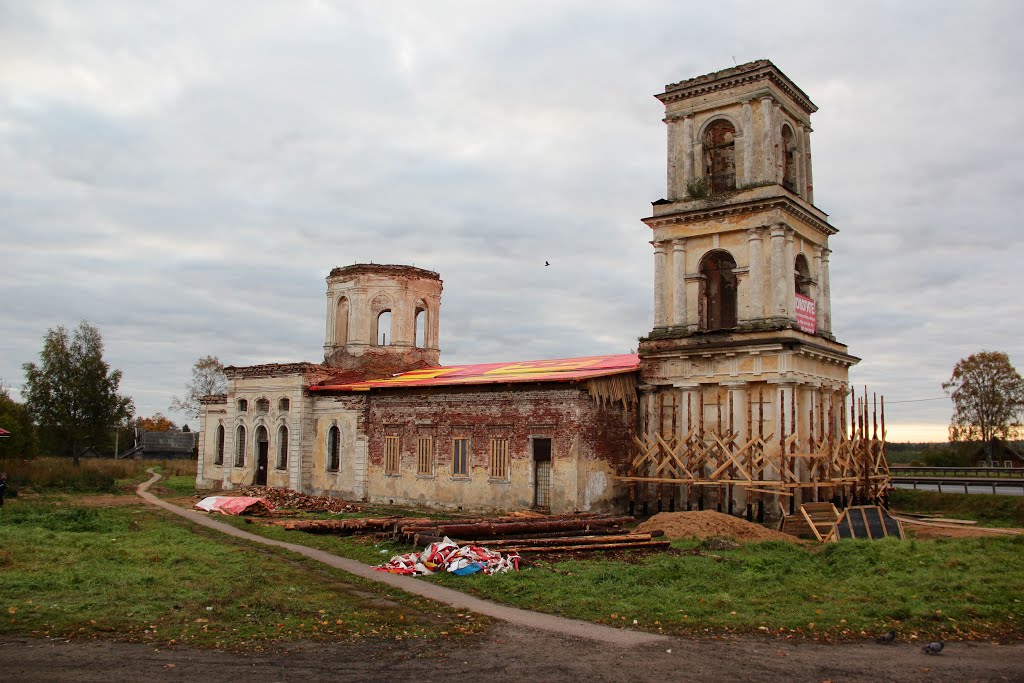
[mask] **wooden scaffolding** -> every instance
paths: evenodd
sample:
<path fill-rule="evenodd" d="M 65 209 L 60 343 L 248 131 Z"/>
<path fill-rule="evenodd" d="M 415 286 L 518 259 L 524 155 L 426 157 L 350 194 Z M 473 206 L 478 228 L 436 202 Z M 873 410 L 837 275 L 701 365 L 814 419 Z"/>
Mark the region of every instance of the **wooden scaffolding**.
<path fill-rule="evenodd" d="M 616 478 L 630 487 L 630 511 L 649 512 L 653 501 L 657 511 L 711 507 L 730 514 L 745 513 L 749 519 L 774 516 L 776 499 L 792 513 L 800 503 L 829 501 L 842 508 L 849 504 L 871 504 L 882 502 L 891 479 L 885 451 L 884 397 L 879 408 L 877 396 L 869 402 L 866 388 L 862 397 L 839 392 L 818 392 L 811 405 L 801 406 L 797 389 L 779 389 L 776 403 L 769 384 L 738 390 L 745 392 L 745 411 L 734 409 L 735 390 L 728 390 L 727 398 L 717 397 L 713 411 L 715 419 L 706 421 L 705 391 L 688 394 L 684 403 L 678 392 L 661 391 L 651 396 L 655 417 L 634 434 L 634 450 L 626 473 Z M 774 433 L 765 433 L 765 407 L 775 404 Z M 802 409 L 807 420 L 797 422 Z"/>

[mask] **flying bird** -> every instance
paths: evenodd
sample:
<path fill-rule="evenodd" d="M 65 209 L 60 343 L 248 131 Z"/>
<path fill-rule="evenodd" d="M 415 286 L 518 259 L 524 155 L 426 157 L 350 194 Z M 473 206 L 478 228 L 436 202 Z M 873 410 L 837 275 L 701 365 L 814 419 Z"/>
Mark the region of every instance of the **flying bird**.
<path fill-rule="evenodd" d="M 545 261 L 545 267 L 552 265 L 547 261 Z"/>
<path fill-rule="evenodd" d="M 894 631 L 890 631 L 876 638 L 876 642 L 880 644 L 889 644 L 893 642 L 896 638 L 896 634 Z"/>
<path fill-rule="evenodd" d="M 938 655 L 942 651 L 944 647 L 944 643 L 941 641 L 933 641 L 922 647 L 922 651 L 926 654 L 933 655 Z"/>

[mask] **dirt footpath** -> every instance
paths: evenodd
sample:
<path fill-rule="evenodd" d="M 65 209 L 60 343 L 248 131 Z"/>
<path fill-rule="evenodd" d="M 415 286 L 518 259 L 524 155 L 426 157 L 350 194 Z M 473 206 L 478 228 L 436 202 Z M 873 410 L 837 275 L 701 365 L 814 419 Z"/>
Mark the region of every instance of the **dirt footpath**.
<path fill-rule="evenodd" d="M 952 643 L 939 656 L 926 656 L 914 644 L 877 645 L 872 642 L 836 645 L 762 639 L 672 639 L 663 645 L 622 647 L 563 637 L 499 623 L 485 637 L 453 641 L 366 641 L 354 643 L 293 645 L 276 653 L 255 655 L 96 641 L 77 643 L 21 638 L 0 638 L 0 671 L 4 680 L 33 681 L 222 681 L 229 680 L 302 681 L 466 680 L 579 681 L 727 681 L 731 683 L 775 681 L 820 682 L 1024 681 L 1024 645 Z"/>

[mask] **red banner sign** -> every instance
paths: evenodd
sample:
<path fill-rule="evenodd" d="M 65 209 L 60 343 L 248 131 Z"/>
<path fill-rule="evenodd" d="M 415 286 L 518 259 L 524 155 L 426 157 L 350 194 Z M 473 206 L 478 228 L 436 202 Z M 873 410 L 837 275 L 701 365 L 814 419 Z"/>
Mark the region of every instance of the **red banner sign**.
<path fill-rule="evenodd" d="M 806 333 L 812 334 L 816 334 L 816 306 L 814 300 L 808 297 L 796 294 L 796 318 L 799 328 Z"/>

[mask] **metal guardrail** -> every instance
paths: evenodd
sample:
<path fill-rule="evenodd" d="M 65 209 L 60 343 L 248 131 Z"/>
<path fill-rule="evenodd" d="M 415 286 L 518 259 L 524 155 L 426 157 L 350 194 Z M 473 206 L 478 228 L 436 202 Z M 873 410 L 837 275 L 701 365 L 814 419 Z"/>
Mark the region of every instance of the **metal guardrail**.
<path fill-rule="evenodd" d="M 916 491 L 921 487 L 928 487 L 924 490 L 936 490 L 942 494 L 944 486 L 947 492 L 958 492 L 962 488 L 965 494 L 972 493 L 971 488 L 991 488 L 991 494 L 998 494 L 997 489 L 1020 489 L 1024 495 L 1024 478 L 964 477 L 941 476 L 935 477 L 916 477 L 894 476 L 891 481 L 891 485 L 901 488 L 911 488 Z M 980 491 L 973 491 L 973 493 L 983 493 Z"/>
<path fill-rule="evenodd" d="M 939 475 L 954 475 L 959 473 L 966 477 L 978 475 L 985 477 L 1000 478 L 1019 476 L 1024 475 L 1024 467 L 941 467 L 907 466 L 898 465 L 889 467 L 892 476 L 896 477 L 916 474 L 920 476 Z"/>

